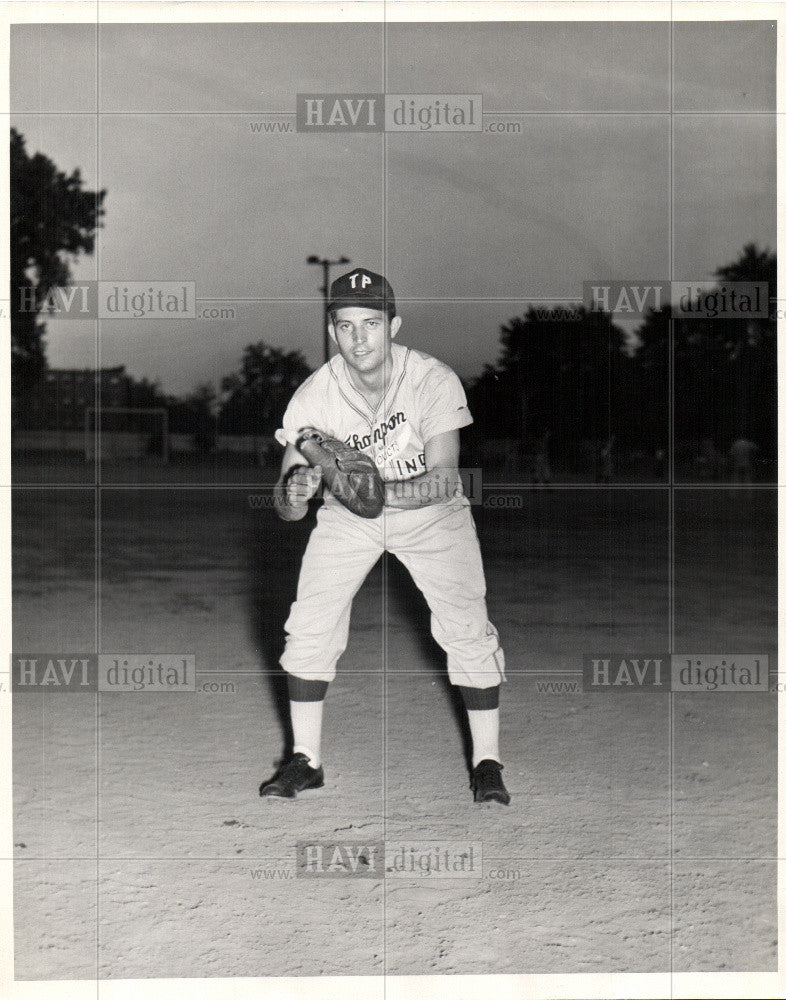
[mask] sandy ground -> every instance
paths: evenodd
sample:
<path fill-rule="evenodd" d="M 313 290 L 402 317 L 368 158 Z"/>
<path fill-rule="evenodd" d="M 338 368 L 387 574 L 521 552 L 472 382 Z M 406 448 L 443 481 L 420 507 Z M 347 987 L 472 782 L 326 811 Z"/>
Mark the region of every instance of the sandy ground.
<path fill-rule="evenodd" d="M 291 802 L 258 798 L 258 784 L 275 769 L 287 739 L 276 660 L 301 554 L 313 521 L 284 526 L 268 511 L 250 509 L 247 488 L 16 488 L 14 496 L 15 651 L 195 653 L 199 682 L 225 688 L 177 694 L 27 694 L 14 696 L 15 975 L 17 979 L 774 970 L 776 966 L 776 698 L 768 694 L 541 694 L 536 685 L 544 679 L 570 679 L 585 652 L 645 652 L 678 651 L 768 652 L 775 670 L 776 575 L 775 490 L 677 491 L 671 540 L 667 490 L 523 490 L 520 510 L 475 509 L 487 570 L 490 612 L 504 640 L 509 671 L 502 702 L 505 778 L 513 797 L 510 807 L 472 803 L 466 761 L 466 735 L 421 598 L 395 560 L 376 566 L 356 601 L 350 645 L 328 696 L 324 737 L 326 787 Z M 482 876 L 470 879 L 297 878 L 296 843 L 307 840 L 401 843 L 468 841 L 482 844 Z"/>

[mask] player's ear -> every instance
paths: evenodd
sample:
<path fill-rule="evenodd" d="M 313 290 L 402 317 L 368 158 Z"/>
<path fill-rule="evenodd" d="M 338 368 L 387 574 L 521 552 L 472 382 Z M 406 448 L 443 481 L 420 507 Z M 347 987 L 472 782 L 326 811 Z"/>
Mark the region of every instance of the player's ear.
<path fill-rule="evenodd" d="M 402 320 L 400 316 L 396 315 L 390 322 L 390 335 L 391 339 L 395 338 L 402 324 Z"/>
<path fill-rule="evenodd" d="M 337 341 L 334 323 L 333 323 L 332 319 L 328 321 L 328 332 L 332 340 L 337 344 Z"/>

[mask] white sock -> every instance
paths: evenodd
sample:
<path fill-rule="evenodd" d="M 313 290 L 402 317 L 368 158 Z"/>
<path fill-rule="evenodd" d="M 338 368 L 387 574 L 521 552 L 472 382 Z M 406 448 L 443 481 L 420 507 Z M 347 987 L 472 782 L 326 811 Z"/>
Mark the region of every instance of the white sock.
<path fill-rule="evenodd" d="M 290 700 L 290 709 L 294 740 L 293 753 L 302 752 L 310 758 L 311 766 L 315 768 L 320 766 L 321 734 L 324 700 L 314 701 L 294 701 Z"/>
<path fill-rule="evenodd" d="M 473 769 L 481 760 L 492 759 L 501 763 L 499 755 L 499 708 L 485 710 L 468 710 L 467 714 L 471 733 L 473 750 L 472 763 Z"/>

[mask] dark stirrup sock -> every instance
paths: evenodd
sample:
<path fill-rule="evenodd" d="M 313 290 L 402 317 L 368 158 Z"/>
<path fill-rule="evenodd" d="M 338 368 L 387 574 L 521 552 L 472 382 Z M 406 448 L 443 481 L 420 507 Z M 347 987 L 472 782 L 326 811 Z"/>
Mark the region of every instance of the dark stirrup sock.
<path fill-rule="evenodd" d="M 288 696 L 291 701 L 316 702 L 324 700 L 328 687 L 327 681 L 305 679 L 289 674 L 288 677 Z"/>
<path fill-rule="evenodd" d="M 500 685 L 487 688 L 475 688 L 459 685 L 457 685 L 461 693 L 466 709 L 474 711 L 492 710 L 499 708 L 499 699 Z"/>

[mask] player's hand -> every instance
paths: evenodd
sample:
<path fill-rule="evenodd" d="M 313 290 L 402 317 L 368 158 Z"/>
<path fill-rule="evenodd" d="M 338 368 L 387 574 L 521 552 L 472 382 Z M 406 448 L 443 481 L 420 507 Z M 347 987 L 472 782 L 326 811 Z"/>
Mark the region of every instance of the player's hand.
<path fill-rule="evenodd" d="M 295 466 L 287 478 L 285 491 L 286 501 L 290 506 L 304 506 L 315 495 L 319 488 L 322 480 L 322 466 Z"/>

